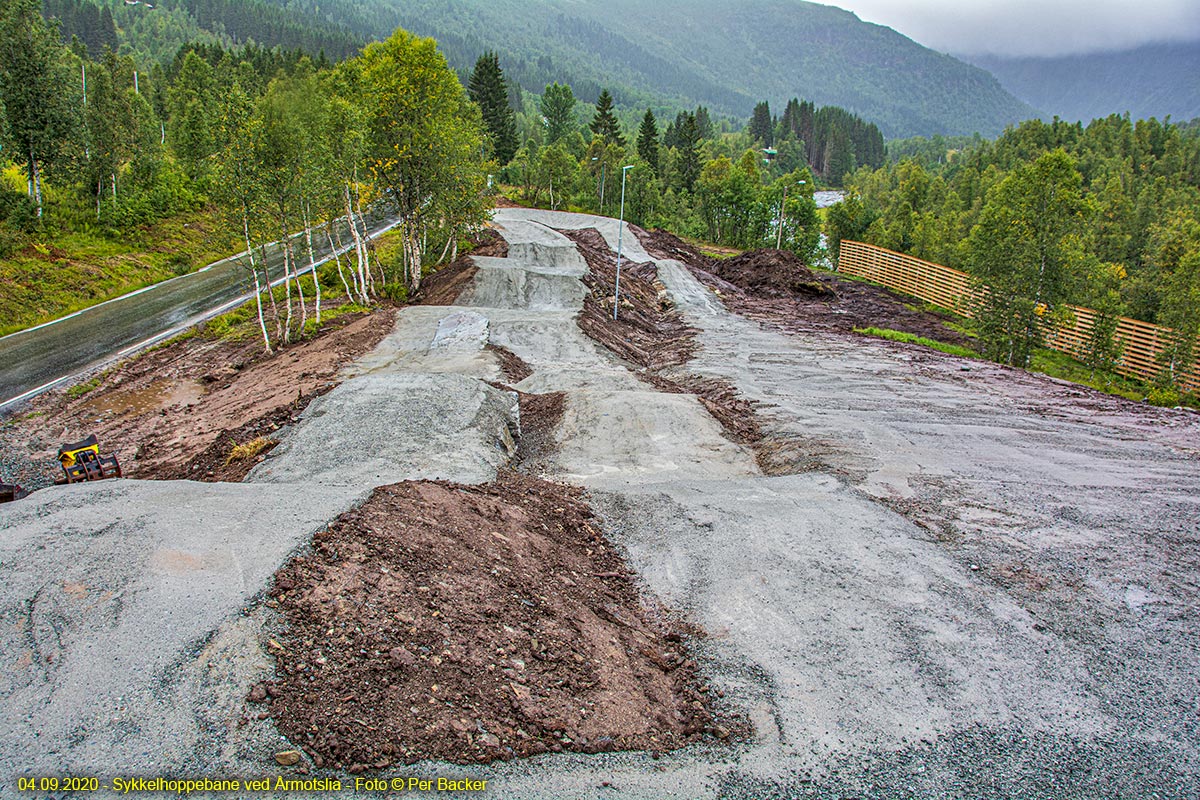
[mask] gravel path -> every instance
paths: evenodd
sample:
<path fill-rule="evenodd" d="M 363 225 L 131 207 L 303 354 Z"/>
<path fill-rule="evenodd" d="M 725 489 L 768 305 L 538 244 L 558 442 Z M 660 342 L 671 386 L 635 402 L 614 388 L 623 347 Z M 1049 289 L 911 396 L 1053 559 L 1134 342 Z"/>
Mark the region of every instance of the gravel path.
<path fill-rule="evenodd" d="M 504 347 L 532 369 L 516 389 L 566 392 L 556 452 L 541 460 L 546 475 L 582 485 L 645 587 L 709 632 L 698 645 L 700 669 L 728 707 L 747 716 L 754 732 L 741 743 L 696 746 L 666 754 L 556 754 L 471 769 L 430 762 L 380 774 L 487 778 L 489 797 L 766 798 L 772 797 L 1189 798 L 1200 796 L 1196 697 L 1200 660 L 1196 577 L 1200 568 L 1200 426 L 1191 415 L 1148 412 L 1035 376 L 906 347 L 831 334 L 786 335 L 733 315 L 678 262 L 657 261 L 658 276 L 699 336 L 697 357 L 678 371 L 728 380 L 759 407 L 766 434 L 812 456 L 803 474 L 764 476 L 750 451 L 728 440 L 694 395 L 658 393 L 576 326 L 586 266 L 572 242 L 554 230 L 593 228 L 634 262 L 651 260 L 629 230 L 587 215 L 504 209 L 495 218 L 510 247 L 508 259 L 484 258 L 457 307 L 404 309 L 391 336 L 353 368 L 341 386 L 315 402 L 245 485 L 119 482 L 51 489 L 0 509 L 0 650 L 6 682 L 0 696 L 0 772 L 10 775 L 85 769 L 103 774 L 274 774 L 273 753 L 284 744 L 268 720 L 237 721 L 241 698 L 269 669 L 271 611 L 261 603 L 269 576 L 320 528 L 383 483 L 420 476 L 483 483 L 511 458 L 519 421 L 515 395 L 486 383 L 504 380 L 492 344 Z"/>

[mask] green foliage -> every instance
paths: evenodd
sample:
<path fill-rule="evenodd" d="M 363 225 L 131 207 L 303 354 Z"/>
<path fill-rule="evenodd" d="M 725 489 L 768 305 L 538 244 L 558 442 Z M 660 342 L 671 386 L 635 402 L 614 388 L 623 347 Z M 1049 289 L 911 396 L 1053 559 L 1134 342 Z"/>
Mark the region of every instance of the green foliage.
<path fill-rule="evenodd" d="M 0 106 L 4 113 L 4 123 L 0 128 L 6 150 L 23 164 L 37 216 L 41 218 L 43 208 L 42 175 L 63 166 L 81 133 L 78 109 L 70 93 L 74 56 L 58 43 L 56 35 L 40 16 L 40 0 L 5 0 L 0 6 Z"/>
<path fill-rule="evenodd" d="M 596 103 L 594 116 L 589 126 L 594 135 L 600 137 L 607 143 L 614 144 L 622 148 L 626 145 L 620 124 L 613 112 L 613 98 L 606 88 L 601 93 Z"/>
<path fill-rule="evenodd" d="M 1183 404 L 1183 395 L 1175 388 L 1168 386 L 1157 386 L 1152 388 L 1146 398 L 1146 401 L 1152 405 L 1163 407 L 1177 407 Z"/>
<path fill-rule="evenodd" d="M 987 317 L 994 334 L 1002 338 L 1030 329 L 1034 317 L 1051 321 L 1056 304 L 1071 303 L 1095 309 L 1101 314 L 1088 347 L 1090 365 L 1099 375 L 1121 359 L 1121 344 L 1114 335 L 1117 317 L 1127 316 L 1172 327 L 1180 332 L 1164 353 L 1163 381 L 1175 382 L 1193 359 L 1197 305 L 1191 292 L 1193 236 L 1188 233 L 1200 207 L 1200 140 L 1171 124 L 1112 115 L 1084 125 L 1033 120 L 1010 130 L 994 142 L 938 140 L 893 143 L 893 155 L 908 156 L 880 170 L 859 169 L 847 183 L 853 201 L 830 210 L 828 229 L 832 239 L 855 238 L 970 271 L 983 281 L 999 280 L 1005 286 L 1001 298 L 1020 287 L 1023 297 L 1006 311 Z M 1055 152 L 1070 162 L 1076 174 L 1062 193 L 1033 202 L 1033 188 L 1061 186 L 1040 171 Z M 1051 281 L 1047 288 L 1059 301 L 1037 300 L 1043 255 Z M 1008 350 L 1003 346 L 992 354 L 1008 359 Z M 1039 301 L 1045 304 L 1042 315 L 1035 315 Z M 1036 276 L 1028 268 L 1036 260 Z"/>
<path fill-rule="evenodd" d="M 1196 362 L 1198 340 L 1200 340 L 1200 219 L 1194 209 L 1179 209 L 1158 227 L 1155 234 L 1155 262 L 1164 284 L 1161 322 L 1173 331 L 1159 359 L 1163 369 L 1158 382 L 1165 387 L 1175 387 Z"/>
<path fill-rule="evenodd" d="M 637 151 L 642 160 L 657 174 L 659 170 L 659 136 L 655 117 L 651 109 L 647 109 L 646 113 L 639 128 L 637 140 Z"/>
<path fill-rule="evenodd" d="M 555 144 L 576 127 L 575 108 L 577 101 L 570 86 L 555 83 L 546 86 L 540 104 L 540 111 L 546 126 L 546 144 Z"/>
<path fill-rule="evenodd" d="M 825 229 L 831 248 L 831 254 L 835 263 L 840 253 L 840 246 L 843 239 L 854 241 L 864 241 L 875 220 L 875 216 L 856 194 L 849 194 L 843 201 L 828 208 L 826 214 Z"/>
<path fill-rule="evenodd" d="M 854 328 L 854 332 L 870 336 L 899 342 L 915 344 L 937 350 L 948 354 L 965 358 L 979 359 L 980 355 L 971 349 L 918 336 L 914 334 L 888 329 L 882 329 L 873 327 Z"/>
<path fill-rule="evenodd" d="M 497 163 L 502 167 L 511 160 L 518 147 L 515 116 L 509 102 L 507 87 L 497 54 L 491 51 L 480 56 L 476 63 L 468 85 L 468 92 L 471 98 L 481 109 L 483 120 L 491 142 Z"/>
<path fill-rule="evenodd" d="M 1033 164 L 1020 166 L 990 191 L 978 225 L 972 230 L 968 245 L 973 273 L 979 283 L 981 302 L 976 311 L 977 330 L 986 356 L 1011 365 L 1026 366 L 1034 348 L 1041 344 L 1047 329 L 1067 299 L 1072 273 L 1084 258 L 1080 236 L 1089 208 L 1081 192 L 1082 179 L 1071 157 L 1060 149 L 1041 155 Z"/>
<path fill-rule="evenodd" d="M 765 147 L 771 147 L 774 142 L 774 123 L 767 101 L 762 101 L 755 106 L 749 125 L 748 131 L 752 139 L 757 143 Z"/>
<path fill-rule="evenodd" d="M 421 241 L 425 219 L 445 219 L 454 230 L 481 227 L 487 212 L 483 192 L 485 170 L 480 153 L 483 142 L 483 127 L 479 109 L 469 99 L 432 39 L 421 39 L 399 29 L 386 41 L 369 44 L 358 59 L 345 65 L 346 81 L 357 89 L 365 121 L 367 166 L 378 187 L 384 191 L 402 220 L 407 238 L 408 266 L 407 283 L 414 289 L 419 287 L 422 260 Z"/>

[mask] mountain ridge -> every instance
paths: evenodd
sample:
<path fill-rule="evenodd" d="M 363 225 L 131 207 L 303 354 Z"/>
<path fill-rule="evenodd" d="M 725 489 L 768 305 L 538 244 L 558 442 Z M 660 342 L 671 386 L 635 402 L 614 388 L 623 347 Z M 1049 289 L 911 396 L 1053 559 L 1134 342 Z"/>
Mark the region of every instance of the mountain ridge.
<path fill-rule="evenodd" d="M 1182 121 L 1200 117 L 1200 42 L 1186 43 L 1151 43 L 1136 48 L 1070 56 L 1009 58 L 982 55 L 961 57 L 993 74 L 1008 91 L 1046 114 L 1070 121 L 1086 122 L 1115 113 L 1128 113 L 1135 119 L 1171 117 Z"/>
<path fill-rule="evenodd" d="M 610 87 L 619 103 L 643 105 L 656 96 L 682 107 L 705 104 L 716 112 L 746 118 L 758 100 L 766 99 L 780 107 L 793 96 L 842 107 L 879 124 L 889 138 L 915 135 L 993 133 L 1038 113 L 1004 89 L 987 71 L 924 47 L 892 29 L 864 21 L 842 9 L 799 0 L 749 0 L 734 9 L 716 0 L 662 0 L 649 7 L 637 0 L 375 0 L 271 0 L 287 8 L 301 10 L 369 36 L 381 37 L 397 25 L 438 40 L 454 68 L 466 70 L 485 49 L 499 52 L 505 72 L 535 93 L 552 81 L 571 81 L 581 99 L 592 100 L 602 87 Z"/>

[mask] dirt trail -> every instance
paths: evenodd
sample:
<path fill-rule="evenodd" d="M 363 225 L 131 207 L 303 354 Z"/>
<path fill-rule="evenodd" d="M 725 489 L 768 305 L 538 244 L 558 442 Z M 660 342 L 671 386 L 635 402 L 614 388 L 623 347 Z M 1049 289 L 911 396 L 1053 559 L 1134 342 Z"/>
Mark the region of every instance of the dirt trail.
<path fill-rule="evenodd" d="M 271 715 L 293 742 L 304 747 L 314 766 L 359 771 L 434 758 L 469 764 L 559 751 L 672 750 L 708 734 L 720 739 L 745 725 L 715 722 L 688 651 L 693 632 L 679 627 L 651 600 L 647 606 L 622 559 L 608 541 L 578 490 L 503 469 L 496 481 L 473 485 L 435 481 L 409 481 L 377 488 L 362 506 L 341 516 L 315 538 L 313 549 L 280 569 L 274 595 L 285 618 L 276 655 L 279 680 L 253 690 L 251 700 L 271 699 Z M 492 388 L 517 393 L 520 410 L 512 468 L 537 475 L 555 462 L 557 430 L 564 414 L 567 392 L 530 393 L 511 388 L 538 374 L 544 356 L 532 363 L 491 338 L 494 316 L 511 322 L 526 302 L 552 306 L 581 295 L 571 276 L 542 274 L 542 287 L 531 291 L 522 267 L 501 264 L 506 248 L 495 247 L 481 261 L 426 282 L 437 302 L 455 306 L 440 314 L 427 307 L 403 309 L 397 331 L 424 320 L 424 334 L 396 334 L 397 353 L 426 344 L 439 353 L 450 347 L 461 359 L 437 358 L 437 367 L 477 378 L 487 355 L 495 359 L 503 380 L 484 379 Z M 350 404 L 359 381 L 412 377 L 407 365 L 432 363 L 419 358 L 380 366 L 313 406 L 320 416 L 301 423 L 316 426 L 312 440 L 328 444 L 327 418 L 356 419 L 352 404 L 327 414 L 334 398 Z M 459 305 L 477 296 L 516 307 L 503 310 Z M 288 441 L 287 455 L 295 459 L 295 442 Z"/>

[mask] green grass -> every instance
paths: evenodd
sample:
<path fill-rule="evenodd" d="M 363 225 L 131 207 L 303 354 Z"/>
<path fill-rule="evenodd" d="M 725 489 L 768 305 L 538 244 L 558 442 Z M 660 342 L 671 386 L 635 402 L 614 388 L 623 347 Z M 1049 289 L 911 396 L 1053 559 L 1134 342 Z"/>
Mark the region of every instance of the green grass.
<path fill-rule="evenodd" d="M 853 328 L 854 332 L 887 340 L 915 344 L 937 350 L 952 355 L 967 358 L 977 359 L 981 357 L 978 353 L 962 346 L 941 342 L 909 333 L 890 329 L 884 329 L 873 327 L 866 328 Z"/>
<path fill-rule="evenodd" d="M 20 236 L 8 256 L 0 259 L 0 284 L 6 288 L 0 294 L 0 336 L 34 326 L 198 268 L 235 252 L 237 243 L 220 232 L 225 230 L 213 208 L 197 212 L 173 217 L 120 235 L 96 228 Z"/>
<path fill-rule="evenodd" d="M 96 376 L 82 383 L 72 386 L 66 390 L 66 395 L 72 399 L 76 399 L 85 395 L 98 387 L 101 381 L 101 376 Z"/>
<path fill-rule="evenodd" d="M 1150 396 L 1152 387 L 1141 381 L 1118 374 L 1101 371 L 1094 371 L 1084 363 L 1065 353 L 1045 348 L 1040 348 L 1032 354 L 1030 366 L 1031 371 L 1040 372 L 1055 378 L 1091 387 L 1100 391 L 1140 402 Z"/>

